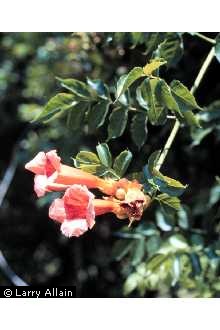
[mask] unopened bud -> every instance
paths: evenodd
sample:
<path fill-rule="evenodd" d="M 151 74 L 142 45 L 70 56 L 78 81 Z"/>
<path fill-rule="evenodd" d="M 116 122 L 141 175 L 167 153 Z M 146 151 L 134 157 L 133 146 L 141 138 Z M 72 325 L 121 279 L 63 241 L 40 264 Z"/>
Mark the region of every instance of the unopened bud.
<path fill-rule="evenodd" d="M 126 193 L 124 189 L 122 188 L 118 188 L 115 194 L 115 197 L 120 200 L 124 200 L 125 198 Z"/>

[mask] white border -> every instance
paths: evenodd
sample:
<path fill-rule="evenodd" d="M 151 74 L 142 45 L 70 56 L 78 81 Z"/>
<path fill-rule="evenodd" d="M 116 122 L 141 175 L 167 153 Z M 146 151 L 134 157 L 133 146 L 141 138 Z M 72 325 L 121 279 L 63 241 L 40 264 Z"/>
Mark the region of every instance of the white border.
<path fill-rule="evenodd" d="M 1 3 L 1 10 L 0 31 L 4 32 L 23 31 L 66 31 L 70 32 L 79 31 L 144 31 L 148 32 L 157 31 L 220 31 L 219 0 L 200 1 L 196 0 L 191 1 L 159 0 L 154 1 L 140 0 L 131 1 L 121 0 L 104 1 L 100 0 L 69 0 L 55 1 L 7 0 Z M 156 330 L 162 329 L 177 330 L 196 329 L 203 330 L 219 328 L 219 299 L 61 299 L 39 299 L 0 299 L 0 324 L 3 329 L 38 329 L 63 329 L 67 328 L 104 330 L 121 329 L 129 330 L 144 329 Z"/>
<path fill-rule="evenodd" d="M 219 328 L 219 299 L 131 299 L 55 299 L 5 299 L 0 300 L 1 319 L 0 317 L 1 328 L 10 329 L 34 330 L 45 329 L 76 329 L 115 330 L 121 329 L 130 330 L 142 329 L 157 330 L 187 330 L 185 329 L 213 330 Z"/>
<path fill-rule="evenodd" d="M 3 0 L 1 3 L 1 10 L 0 31 L 8 32 L 19 31 L 17 32 L 29 31 L 38 32 L 50 31 L 54 32 L 58 31 L 77 32 L 94 31 L 92 32 L 123 31 L 162 32 L 177 31 L 181 32 L 186 31 L 200 31 L 215 32 L 220 30 L 220 0 L 201 1 L 195 0 L 184 0 L 180 1 L 172 0 L 137 0 L 133 1 L 119 0 L 64 0 L 60 1 L 42 0 L 35 1 L 31 0 Z"/>

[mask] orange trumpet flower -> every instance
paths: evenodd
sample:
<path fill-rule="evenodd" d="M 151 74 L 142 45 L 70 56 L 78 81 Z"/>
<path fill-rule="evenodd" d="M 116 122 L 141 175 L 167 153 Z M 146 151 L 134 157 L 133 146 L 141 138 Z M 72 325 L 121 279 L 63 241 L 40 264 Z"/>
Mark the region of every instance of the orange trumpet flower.
<path fill-rule="evenodd" d="M 96 176 L 78 169 L 62 164 L 59 156 L 57 154 L 55 149 L 46 153 L 40 152 L 36 155 L 34 159 L 29 162 L 24 167 L 35 174 L 34 185 L 34 189 L 38 197 L 44 196 L 46 192 L 57 191 L 61 191 L 66 189 L 74 184 L 80 184 L 85 185 L 89 188 L 98 188 L 103 192 L 109 195 L 114 194 L 115 190 L 115 181 L 110 179 L 108 180 L 104 180 Z"/>

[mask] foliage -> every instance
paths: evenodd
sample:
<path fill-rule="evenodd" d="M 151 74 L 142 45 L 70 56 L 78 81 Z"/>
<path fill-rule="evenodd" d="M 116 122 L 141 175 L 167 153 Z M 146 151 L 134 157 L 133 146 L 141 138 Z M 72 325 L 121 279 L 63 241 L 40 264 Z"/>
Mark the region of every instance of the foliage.
<path fill-rule="evenodd" d="M 41 148 L 58 147 L 66 160 L 71 156 L 76 167 L 103 177 L 117 180 L 122 177 L 138 179 L 143 185 L 144 190 L 153 200 L 140 222 L 129 228 L 123 226 L 123 221 L 114 226 L 107 218 L 102 228 L 102 233 L 113 233 L 113 237 L 107 234 L 100 239 L 101 233 L 89 233 L 95 237 L 91 244 L 98 247 L 95 253 L 87 236 L 69 246 L 79 249 L 86 258 L 85 263 L 77 261 L 75 265 L 79 286 L 85 283 L 80 274 L 89 274 L 90 263 L 99 269 L 94 276 L 98 291 L 99 274 L 105 267 L 118 274 L 112 282 L 107 275 L 102 275 L 109 287 L 107 295 L 112 296 L 126 295 L 135 296 L 218 297 L 220 293 L 219 270 L 220 247 L 219 236 L 219 217 L 220 183 L 217 174 L 217 153 L 219 146 L 220 129 L 219 118 L 220 109 L 218 77 L 211 83 L 217 69 L 209 73 L 195 96 L 190 89 L 211 46 L 193 34 L 179 33 L 133 33 L 84 33 L 64 34 L 2 34 L 1 39 L 1 50 L 0 94 L 3 106 L 1 116 L 3 129 L 1 134 L 5 137 L 18 126 L 18 134 L 13 135 L 16 141 L 26 128 L 25 134 L 22 138 L 22 151 L 19 156 L 22 163 Z M 180 130 L 161 171 L 157 165 L 163 151 L 163 146 L 176 119 L 180 122 Z M 216 60 L 211 64 L 219 69 L 219 36 L 215 34 L 216 42 L 214 46 Z M 118 272 L 107 260 L 111 248 Z M 41 209 L 50 201 L 45 197 L 36 206 Z M 16 89 L 19 93 L 14 102 L 9 95 L 16 95 Z M 7 212 L 11 218 L 10 197 Z M 124 281 L 123 291 L 120 281 L 120 275 Z M 25 204 L 30 203 L 28 194 Z M 54 276 L 58 276 L 58 266 Z M 196 54 L 196 48 L 202 53 Z M 29 207 L 32 212 L 33 203 Z M 103 256 L 100 260 L 99 253 Z"/>

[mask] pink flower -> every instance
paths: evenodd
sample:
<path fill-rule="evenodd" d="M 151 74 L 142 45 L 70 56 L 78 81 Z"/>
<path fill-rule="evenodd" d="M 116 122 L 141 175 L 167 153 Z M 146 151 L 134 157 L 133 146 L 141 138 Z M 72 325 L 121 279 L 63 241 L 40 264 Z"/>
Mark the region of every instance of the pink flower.
<path fill-rule="evenodd" d="M 56 150 L 52 150 L 46 153 L 42 152 L 38 153 L 35 158 L 26 164 L 25 167 L 28 170 L 36 174 L 35 176 L 34 183 L 34 189 L 38 197 L 40 197 L 44 195 L 47 190 L 47 186 L 52 183 L 54 182 L 57 177 L 61 167 L 61 160 L 59 156 L 57 154 Z"/>
<path fill-rule="evenodd" d="M 51 205 L 49 209 L 49 217 L 57 222 L 61 223 L 61 231 L 65 236 L 69 237 L 76 236 L 76 237 L 80 236 L 84 233 L 89 229 L 92 229 L 95 223 L 95 216 L 104 214 L 109 213 L 114 213 L 118 218 L 123 219 L 127 217 L 127 215 L 122 207 L 120 202 L 114 199 L 94 199 L 94 195 L 88 190 L 86 186 L 78 185 L 71 185 L 65 192 L 63 197 L 55 199 Z"/>
<path fill-rule="evenodd" d="M 73 185 L 66 190 L 64 196 L 60 198 L 54 200 L 49 209 L 49 217 L 61 223 L 61 230 L 64 235 L 68 237 L 76 236 L 77 237 L 81 235 L 89 229 L 93 227 L 95 223 L 95 212 L 93 204 L 94 196 L 85 186 L 77 185 Z"/>
<path fill-rule="evenodd" d="M 46 192 L 66 190 L 69 187 L 74 184 L 78 184 L 85 185 L 89 188 L 98 188 L 103 192 L 110 195 L 114 193 L 115 185 L 115 181 L 111 180 L 104 180 L 96 176 L 78 169 L 62 164 L 60 158 L 57 154 L 55 149 L 46 153 L 40 152 L 36 155 L 34 159 L 29 162 L 24 167 L 35 174 L 34 185 L 34 189 L 38 197 L 44 196 Z"/>

